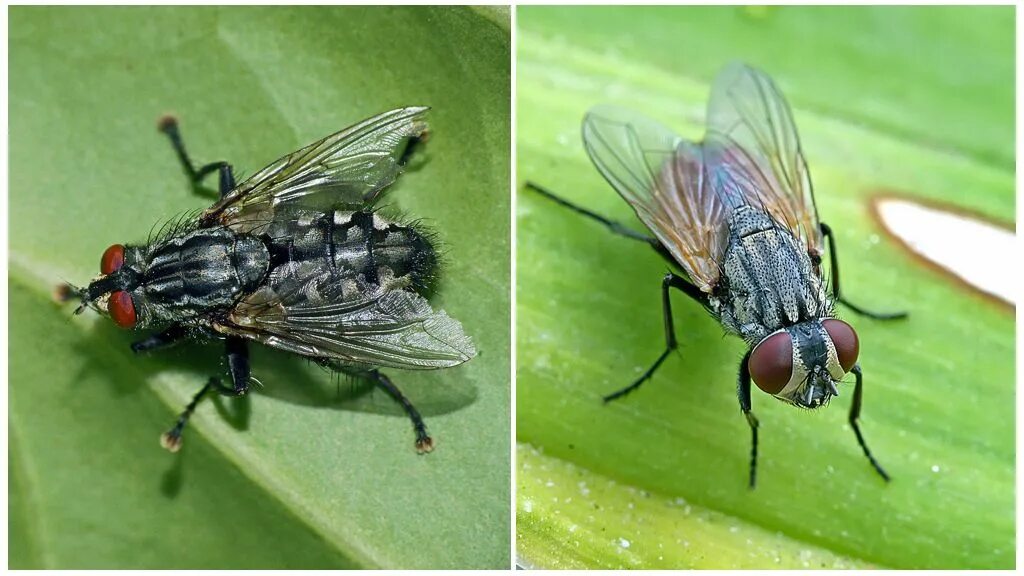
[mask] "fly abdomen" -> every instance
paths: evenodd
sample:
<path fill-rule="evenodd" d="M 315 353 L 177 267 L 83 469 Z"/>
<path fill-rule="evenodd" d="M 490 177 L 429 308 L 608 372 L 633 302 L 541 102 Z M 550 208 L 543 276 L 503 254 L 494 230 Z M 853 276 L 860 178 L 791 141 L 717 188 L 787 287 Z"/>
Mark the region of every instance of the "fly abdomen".
<path fill-rule="evenodd" d="M 813 273 L 811 260 L 800 241 L 787 229 L 779 225 L 766 213 L 749 206 L 737 208 L 730 219 L 730 238 L 723 264 L 723 270 L 728 291 L 722 317 L 724 325 L 752 342 L 757 342 L 777 329 L 824 316 L 827 304 L 824 289 L 819 277 Z"/>
<path fill-rule="evenodd" d="M 396 278 L 408 277 L 414 286 L 422 286 L 427 283 L 428 278 L 433 272 L 436 265 L 436 254 L 432 245 L 422 232 L 411 226 L 387 222 L 374 214 L 376 225 L 371 233 L 372 259 L 379 272 L 382 270 L 391 271 Z"/>
<path fill-rule="evenodd" d="M 269 252 L 261 240 L 252 236 L 236 234 L 226 229 L 202 229 L 169 239 L 150 250 L 143 276 L 142 285 L 149 303 L 171 310 L 200 313 L 210 308 L 232 305 L 239 294 L 250 292 L 258 287 L 269 269 Z"/>
<path fill-rule="evenodd" d="M 319 263 L 340 279 L 361 277 L 376 285 L 384 280 L 410 283 L 414 286 L 424 285 L 436 266 L 435 251 L 427 238 L 414 227 L 391 222 L 370 211 L 339 211 L 299 213 L 293 220 L 275 222 L 267 233 L 272 255 L 272 267 L 288 262 L 304 262 Z"/>

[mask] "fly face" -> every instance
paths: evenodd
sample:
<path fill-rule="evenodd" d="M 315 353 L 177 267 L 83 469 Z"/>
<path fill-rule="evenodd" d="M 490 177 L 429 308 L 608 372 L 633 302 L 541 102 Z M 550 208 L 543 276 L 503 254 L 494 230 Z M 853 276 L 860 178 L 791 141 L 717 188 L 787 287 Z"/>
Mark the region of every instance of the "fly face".
<path fill-rule="evenodd" d="M 808 321 L 776 331 L 759 342 L 750 352 L 747 366 L 754 383 L 762 390 L 794 406 L 811 409 L 826 405 L 832 396 L 839 396 L 837 384 L 856 364 L 859 352 L 859 341 L 852 327 L 838 319 Z"/>
<path fill-rule="evenodd" d="M 149 317 L 144 306 L 135 304 L 137 299 L 131 294 L 140 287 L 143 275 L 139 268 L 141 247 L 114 244 L 106 249 L 101 258 L 101 275 L 90 282 L 88 286 L 77 291 L 82 303 L 74 313 L 79 314 L 88 306 L 100 313 L 108 315 L 121 328 L 132 328 L 149 325 Z"/>

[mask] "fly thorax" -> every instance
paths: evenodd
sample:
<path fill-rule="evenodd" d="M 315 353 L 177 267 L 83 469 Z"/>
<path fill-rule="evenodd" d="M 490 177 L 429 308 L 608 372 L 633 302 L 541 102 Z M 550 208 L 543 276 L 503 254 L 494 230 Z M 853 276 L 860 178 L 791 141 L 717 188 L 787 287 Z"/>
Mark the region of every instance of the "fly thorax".
<path fill-rule="evenodd" d="M 825 296 L 820 278 L 815 273 L 805 245 L 791 231 L 775 222 L 770 215 L 750 206 L 743 206 L 735 210 L 730 220 L 730 236 L 722 267 L 728 290 L 724 296 L 727 301 L 727 310 L 723 310 L 723 323 L 751 343 L 756 343 L 778 329 L 821 317 L 826 313 Z"/>
<path fill-rule="evenodd" d="M 261 240 L 252 236 L 237 234 L 227 229 L 200 229 L 169 239 L 150 247 L 145 263 L 139 304 L 156 316 L 174 320 L 200 315 L 213 310 L 232 305 L 240 295 L 250 292 L 260 285 L 269 268 L 269 252 Z"/>

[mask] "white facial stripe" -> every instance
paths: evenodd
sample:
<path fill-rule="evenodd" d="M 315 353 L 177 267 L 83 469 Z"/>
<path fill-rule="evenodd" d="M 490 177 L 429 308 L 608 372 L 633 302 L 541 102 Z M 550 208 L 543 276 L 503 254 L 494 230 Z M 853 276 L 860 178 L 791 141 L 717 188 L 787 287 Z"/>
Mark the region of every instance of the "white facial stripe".
<path fill-rule="evenodd" d="M 789 400 L 800 387 L 807 379 L 808 373 L 798 355 L 799 351 L 794 341 L 792 348 L 792 371 L 790 380 L 784 388 L 774 396 L 784 399 Z M 786 331 L 783 328 L 780 332 Z"/>
<path fill-rule="evenodd" d="M 844 377 L 845 373 L 838 358 L 837 352 L 829 334 L 821 324 L 820 329 L 828 350 L 826 368 L 833 379 L 838 381 Z"/>

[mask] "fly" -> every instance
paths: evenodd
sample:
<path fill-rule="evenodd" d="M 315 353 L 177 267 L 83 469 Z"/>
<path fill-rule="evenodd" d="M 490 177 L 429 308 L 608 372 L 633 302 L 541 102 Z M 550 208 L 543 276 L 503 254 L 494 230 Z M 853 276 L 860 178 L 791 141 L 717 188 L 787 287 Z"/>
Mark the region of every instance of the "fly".
<path fill-rule="evenodd" d="M 89 306 L 125 329 L 161 328 L 157 332 L 130 345 L 135 353 L 165 348 L 186 338 L 212 338 L 224 340 L 229 386 L 214 376 L 201 388 L 160 443 L 170 451 L 180 449 L 182 431 L 198 402 L 211 390 L 227 396 L 241 396 L 249 390 L 251 378 L 248 342 L 257 342 L 373 382 L 401 404 L 414 426 L 416 451 L 430 452 L 434 444 L 417 409 L 379 368 L 432 369 L 456 366 L 475 356 L 475 348 L 458 321 L 432 308 L 424 296 L 427 284 L 436 272 L 437 258 L 429 236 L 417 225 L 403 224 L 380 215 L 373 206 L 382 193 L 396 179 L 416 144 L 426 138 L 425 107 L 406 107 L 374 116 L 277 160 L 238 185 L 228 162 L 215 162 L 196 168 L 187 154 L 175 119 L 168 117 L 160 122 L 194 188 L 207 176 L 218 173 L 220 200 L 197 216 L 174 223 L 143 245 L 113 244 L 101 255 L 101 274 L 85 288 L 68 287 L 65 293 L 81 299 L 76 315 Z"/>
<path fill-rule="evenodd" d="M 810 177 L 789 106 L 774 82 L 762 71 L 734 62 L 717 75 L 708 101 L 706 134 L 700 142 L 687 141 L 657 122 L 632 111 L 604 105 L 591 109 L 583 120 L 582 137 L 589 156 L 602 175 L 629 204 L 653 236 L 645 235 L 565 200 L 535 184 L 526 185 L 559 204 L 607 226 L 612 232 L 650 245 L 680 272 L 664 275 L 661 292 L 667 346 L 647 371 L 629 386 L 603 397 L 606 402 L 625 396 L 647 382 L 677 345 L 670 303 L 670 289 L 676 289 L 701 304 L 730 333 L 742 337 L 749 347 L 738 366 L 738 401 L 752 433 L 749 486 L 755 486 L 759 423 L 751 408 L 751 382 L 781 401 L 806 409 L 820 408 L 840 393 L 837 385 L 848 372 L 856 376 L 849 422 L 869 463 L 885 481 L 890 478 L 866 446 L 859 425 L 862 397 L 862 372 L 858 362 L 859 340 L 851 325 L 835 317 L 834 303 L 838 301 L 860 315 L 882 320 L 905 318 L 907 313 L 878 314 L 853 305 L 841 295 L 834 234 L 818 217 Z M 827 240 L 832 283 L 822 277 L 822 259 Z"/>

